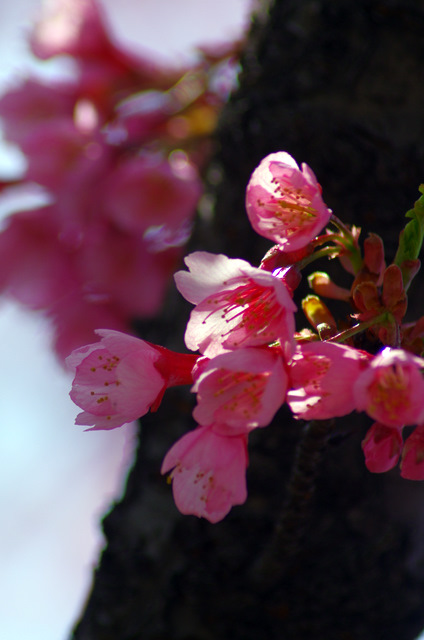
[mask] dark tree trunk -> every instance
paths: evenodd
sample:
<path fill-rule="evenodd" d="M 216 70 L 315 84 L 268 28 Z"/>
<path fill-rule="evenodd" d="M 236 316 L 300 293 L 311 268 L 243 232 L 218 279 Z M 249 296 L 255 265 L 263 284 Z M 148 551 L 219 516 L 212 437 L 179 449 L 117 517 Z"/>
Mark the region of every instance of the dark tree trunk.
<path fill-rule="evenodd" d="M 400 479 L 397 470 L 377 476 L 366 471 L 359 444 L 369 423 L 361 416 L 351 416 L 333 426 L 329 440 L 313 425 L 306 434 L 299 457 L 302 470 L 286 489 L 302 428 L 283 408 L 271 426 L 253 433 L 249 443 L 248 500 L 217 525 L 179 514 L 173 504 L 171 490 L 159 473 L 163 454 L 180 435 L 194 426 L 191 416 L 192 399 L 187 391 L 170 391 L 158 412 L 143 419 L 137 459 L 128 481 L 125 497 L 103 521 L 108 544 L 101 560 L 87 608 L 74 633 L 73 640 L 258 640 L 412 640 L 424 626 L 424 484 Z M 269 245 L 250 230 L 244 211 L 244 190 L 250 174 L 261 158 L 272 151 L 285 150 L 312 167 L 322 185 L 325 201 L 341 219 L 383 236 L 389 262 L 393 257 L 404 214 L 418 196 L 417 186 L 424 181 L 424 0 L 278 0 L 255 21 L 244 57 L 240 88 L 223 114 L 218 140 L 220 149 L 210 175 L 216 197 L 215 218 L 200 217 L 192 248 L 223 252 L 257 263 Z M 144 338 L 179 349 L 189 308 L 173 293 L 160 324 L 144 327 Z M 418 286 L 410 306 L 414 318 L 424 312 Z"/>

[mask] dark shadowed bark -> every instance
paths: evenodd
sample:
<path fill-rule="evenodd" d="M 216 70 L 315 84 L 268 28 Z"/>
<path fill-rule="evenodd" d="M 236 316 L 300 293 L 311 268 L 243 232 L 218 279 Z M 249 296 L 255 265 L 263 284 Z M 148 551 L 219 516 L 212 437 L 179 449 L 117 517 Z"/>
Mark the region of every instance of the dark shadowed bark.
<path fill-rule="evenodd" d="M 424 626 L 424 484 L 400 479 L 397 471 L 375 476 L 365 469 L 360 443 L 370 422 L 356 415 L 329 425 L 300 425 L 283 407 L 270 427 L 253 432 L 249 443 L 248 500 L 217 525 L 179 514 L 173 504 L 171 488 L 159 474 L 162 459 L 172 442 L 194 425 L 191 415 L 192 399 L 188 390 L 171 390 L 157 413 L 143 418 L 137 459 L 129 477 L 126 494 L 102 523 L 108 542 L 95 575 L 92 594 L 73 636 L 74 640 L 371 640 L 412 640 Z M 388 262 L 393 258 L 404 214 L 418 196 L 417 186 L 424 181 L 424 0 L 277 0 L 254 24 L 244 57 L 240 88 L 223 114 L 218 139 L 219 151 L 209 174 L 211 193 L 215 199 L 215 217 L 201 216 L 191 248 L 227 253 L 256 263 L 269 246 L 250 230 L 244 211 L 244 190 L 250 174 L 263 155 L 283 149 L 312 167 L 323 187 L 324 200 L 340 218 L 384 237 Z M 189 307 L 173 292 L 160 322 L 140 328 L 144 338 L 180 350 Z M 410 306 L 412 318 L 422 314 L 423 299 L 416 285 Z M 295 458 L 299 461 L 288 485 Z"/>

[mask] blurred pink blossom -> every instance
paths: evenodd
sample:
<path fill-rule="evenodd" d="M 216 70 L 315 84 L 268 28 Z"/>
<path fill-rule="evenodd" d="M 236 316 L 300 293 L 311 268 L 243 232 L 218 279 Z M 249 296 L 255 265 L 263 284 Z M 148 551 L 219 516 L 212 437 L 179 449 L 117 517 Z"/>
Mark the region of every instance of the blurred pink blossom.
<path fill-rule="evenodd" d="M 47 308 L 68 293 L 78 287 L 78 280 L 72 264 L 72 252 L 57 241 L 60 230 L 55 209 L 51 205 L 39 209 L 16 213 L 8 217 L 5 221 L 3 230 L 0 234 L 0 292 L 8 294 L 31 309 Z"/>
<path fill-rule="evenodd" d="M 182 255 L 182 248 L 190 236 L 192 221 L 203 187 L 198 173 L 211 151 L 208 140 L 225 97 L 212 87 L 216 72 L 237 54 L 236 43 L 214 53 L 201 53 L 195 63 L 178 67 L 158 64 L 148 57 L 132 54 L 115 42 L 97 0 L 59 0 L 47 7 L 30 36 L 32 50 L 41 60 L 62 54 L 70 56 L 74 64 L 74 76 L 66 80 L 44 82 L 30 78 L 0 97 L 0 111 L 6 139 L 20 147 L 25 156 L 26 168 L 17 185 L 41 185 L 49 201 L 50 206 L 10 215 L 0 236 L 0 246 L 4 248 L 0 261 L 0 293 L 6 293 L 33 309 L 43 311 L 53 321 L 55 351 L 62 357 L 79 345 L 95 340 L 94 328 L 101 327 L 130 331 L 134 318 L 151 318 L 160 311 L 171 277 Z"/>
<path fill-rule="evenodd" d="M 171 161 L 158 154 L 149 153 L 134 157 L 124 157 L 117 162 L 105 181 L 105 189 L 101 197 L 105 214 L 120 228 L 129 232 L 144 233 L 150 226 L 165 225 L 170 229 L 178 229 L 188 218 L 188 212 L 194 211 L 203 189 L 195 167 L 191 165 L 187 158 L 179 163 Z"/>
<path fill-rule="evenodd" d="M 111 85 L 120 91 L 133 91 L 136 86 L 140 89 L 149 88 L 165 88 L 177 80 L 178 74 L 155 63 L 152 59 L 134 54 L 115 42 L 101 6 L 96 0 L 57 0 L 46 5 L 30 37 L 30 45 L 35 56 L 43 60 L 60 55 L 68 55 L 77 62 L 79 74 L 79 87 L 82 95 L 89 96 L 107 103 Z"/>

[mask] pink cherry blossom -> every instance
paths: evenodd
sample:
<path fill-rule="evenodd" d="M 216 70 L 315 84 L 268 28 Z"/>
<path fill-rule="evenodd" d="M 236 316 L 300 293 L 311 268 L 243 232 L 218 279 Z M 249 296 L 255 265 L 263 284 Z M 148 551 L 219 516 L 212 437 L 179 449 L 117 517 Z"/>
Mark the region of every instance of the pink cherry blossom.
<path fill-rule="evenodd" d="M 56 0 L 50 5 L 45 7 L 37 24 L 31 35 L 30 42 L 33 53 L 39 58 L 44 60 L 53 56 L 66 54 L 71 56 L 79 63 L 79 84 L 82 93 L 89 94 L 93 97 L 105 99 L 112 85 L 117 90 L 133 90 L 135 85 L 142 89 L 146 87 L 166 88 L 176 80 L 176 72 L 156 64 L 150 59 L 135 55 L 116 43 L 110 30 L 100 3 L 95 0 Z"/>
<path fill-rule="evenodd" d="M 104 143 L 98 130 L 81 131 L 72 119 L 42 123 L 30 133 L 20 146 L 27 159 L 26 180 L 35 182 L 44 186 L 56 195 L 60 195 L 62 199 L 69 198 L 73 207 L 77 206 L 86 199 L 86 195 L 101 178 L 109 166 L 111 151 Z M 75 193 L 76 184 L 81 191 Z"/>
<path fill-rule="evenodd" d="M 420 416 L 424 410 L 424 381 L 420 370 L 424 365 L 424 360 L 400 349 L 386 348 L 373 358 L 367 370 L 363 371 L 354 384 L 354 395 L 357 410 L 364 411 L 375 420 L 389 426 L 396 427 L 413 424 L 419 421 Z"/>
<path fill-rule="evenodd" d="M 286 400 L 295 417 L 306 420 L 315 419 L 327 419 L 350 414 L 356 407 L 353 392 L 353 385 L 359 374 L 367 367 L 370 357 L 367 353 L 348 346 L 327 342 L 309 342 L 298 346 L 291 362 L 289 372 L 290 386 Z"/>
<path fill-rule="evenodd" d="M 287 152 L 277 152 L 269 155 L 263 159 L 252 175 L 247 188 L 246 197 L 246 206 L 249 219 L 256 232 L 281 245 L 284 251 L 295 251 L 307 245 L 327 224 L 331 216 L 331 211 L 324 203 L 321 196 L 321 189 L 312 170 L 305 163 L 300 170 L 294 159 Z"/>
<path fill-rule="evenodd" d="M 198 169 L 203 166 L 210 152 L 208 137 L 214 127 L 223 98 L 213 82 L 223 61 L 219 55 L 231 56 L 237 48 L 233 46 L 213 55 L 201 54 L 197 62 L 179 67 L 160 64 L 150 58 L 131 53 L 116 43 L 98 0 L 55 0 L 42 14 L 30 37 L 31 50 L 42 60 L 58 55 L 69 55 L 76 70 L 67 80 L 27 80 L 0 98 L 0 111 L 6 140 L 19 145 L 27 164 L 23 177 L 14 183 L 24 187 L 29 183 L 41 185 L 49 204 L 49 214 L 45 208 L 17 215 L 0 234 L 3 265 L 0 275 L 0 291 L 12 295 L 31 308 L 40 309 L 51 319 L 56 332 L 54 342 L 61 357 L 71 347 L 93 341 L 92 326 L 128 330 L 134 318 L 150 318 L 157 314 L 191 231 L 192 220 L 202 188 Z"/>
<path fill-rule="evenodd" d="M 4 137 L 9 141 L 20 145 L 25 144 L 29 136 L 40 128 L 50 124 L 51 128 L 60 127 L 62 122 L 72 121 L 75 102 L 75 91 L 74 87 L 63 82 L 53 82 L 47 84 L 35 79 L 29 78 L 20 85 L 10 90 L 0 98 L 0 114 L 4 127 Z"/>
<path fill-rule="evenodd" d="M 62 298 L 65 292 L 73 291 L 78 285 L 78 279 L 73 268 L 71 253 L 57 242 L 59 231 L 55 210 L 50 205 L 36 210 L 18 212 L 6 218 L 0 237 L 0 292 L 11 296 L 31 309 L 39 309 L 48 307 L 56 300 Z"/>
<path fill-rule="evenodd" d="M 85 295 L 79 288 L 65 294 L 44 310 L 53 330 L 53 344 L 55 352 L 63 363 L 72 352 L 81 347 L 93 343 L 96 339 L 96 332 L 99 326 L 108 327 L 108 329 L 125 333 L 129 333 L 128 318 L 121 308 L 111 303 L 107 300 L 99 299 L 96 303 L 90 297 Z"/>
<path fill-rule="evenodd" d="M 145 153 L 140 157 L 124 157 L 111 171 L 105 186 L 104 199 L 104 208 L 106 215 L 110 216 L 117 226 L 130 232 L 143 232 L 151 226 L 165 225 L 169 228 L 177 228 L 191 217 L 202 192 L 202 187 L 195 167 L 188 161 L 174 162 L 161 154 Z"/>
<path fill-rule="evenodd" d="M 368 470 L 374 473 L 381 473 L 390 470 L 397 464 L 402 448 L 403 444 L 401 428 L 395 427 L 389 427 L 376 421 L 368 431 L 365 438 L 362 443 L 362 447 L 365 457 L 365 463 Z"/>
<path fill-rule="evenodd" d="M 245 471 L 248 463 L 247 448 L 247 438 L 245 434 L 230 436 L 222 435 L 216 432 L 215 426 L 201 426 L 186 434 L 172 446 L 164 458 L 161 470 L 162 475 L 172 470 L 171 475 L 174 499 L 177 507 L 182 514 L 190 514 L 205 518 L 213 523 L 222 520 L 230 510 L 232 506 L 244 503 L 247 495 Z"/>
<path fill-rule="evenodd" d="M 120 332 L 109 330 L 97 330 L 101 338 L 100 343 L 91 344 L 76 350 L 67 359 L 68 365 L 76 371 L 70 395 L 72 400 L 85 411 L 77 416 L 76 425 L 94 425 L 93 429 L 110 429 L 132 421 L 147 413 L 149 409 L 156 410 L 167 387 L 182 384 L 189 384 L 192 380 L 191 372 L 197 358 L 191 354 L 179 354 Z"/>
<path fill-rule="evenodd" d="M 285 284 L 279 279 L 266 271 L 253 267 L 244 260 L 229 258 L 222 254 L 217 255 L 199 251 L 191 254 L 184 260 L 190 271 L 180 271 L 175 274 L 176 285 L 182 295 L 191 302 L 197 305 L 191 314 L 185 335 L 186 346 L 192 350 L 198 350 L 209 358 L 224 351 L 241 347 L 265 345 L 279 340 L 288 345 L 293 344 L 295 305 Z"/>
<path fill-rule="evenodd" d="M 277 411 L 284 402 L 287 385 L 287 375 L 284 368 L 280 351 L 269 348 L 243 348 L 216 356 L 200 369 L 200 375 L 194 376 L 195 382 L 192 391 L 197 393 L 197 405 L 193 413 L 194 418 L 202 425 L 217 423 L 226 425 L 226 432 L 231 434 L 244 432 L 256 427 L 262 427 L 269 424 Z"/>
<path fill-rule="evenodd" d="M 163 251 L 155 251 L 155 245 L 140 234 L 125 232 L 103 219 L 85 230 L 84 239 L 74 256 L 74 265 L 87 300 L 92 299 L 94 304 L 99 300 L 118 306 L 127 318 L 136 317 L 151 317 L 158 312 L 169 284 L 169 275 L 173 272 L 181 254 L 181 247 L 171 247 Z"/>
<path fill-rule="evenodd" d="M 59 55 L 70 56 L 75 72 L 65 80 L 27 80 L 0 98 L 0 113 L 6 139 L 19 146 L 27 161 L 24 176 L 14 184 L 25 187 L 35 183 L 49 203 L 49 214 L 42 209 L 16 215 L 0 234 L 1 260 L 4 268 L 0 270 L 0 291 L 13 296 L 33 309 L 41 309 L 51 319 L 56 332 L 54 343 L 61 357 L 69 348 L 93 341 L 93 326 L 128 331 L 135 318 L 152 318 L 160 309 L 171 277 L 181 259 L 183 246 L 190 236 L 193 217 L 202 188 L 198 170 L 205 164 L 210 152 L 209 138 L 225 98 L 215 83 L 221 67 L 238 49 L 237 45 L 200 54 L 196 62 L 178 66 L 159 63 L 149 57 L 133 53 L 115 41 L 100 0 L 55 0 L 44 8 L 29 38 L 33 53 L 42 60 Z"/>
<path fill-rule="evenodd" d="M 401 470 L 401 477 L 411 480 L 424 480 L 424 423 L 415 428 L 411 435 L 405 441 L 402 453 Z"/>
<path fill-rule="evenodd" d="M 105 53 L 110 46 L 108 34 L 103 23 L 103 18 L 99 6 L 95 0 L 57 0 L 44 9 L 41 18 L 36 26 L 32 35 L 32 49 L 36 56 L 42 59 L 61 54 L 67 54 L 77 57 L 99 56 Z"/>
<path fill-rule="evenodd" d="M 179 246 L 156 252 L 154 243 L 138 235 L 124 232 L 105 220 L 89 226 L 78 243 L 72 241 L 73 233 L 64 233 L 58 208 L 59 203 L 37 209 L 14 213 L 5 220 L 4 228 L 0 234 L 0 293 L 10 296 L 31 309 L 43 311 L 52 321 L 56 353 L 63 359 L 74 349 L 94 341 L 94 330 L 100 326 L 129 332 L 129 317 L 152 317 L 159 309 L 168 285 L 170 273 L 174 270 L 181 251 Z"/>

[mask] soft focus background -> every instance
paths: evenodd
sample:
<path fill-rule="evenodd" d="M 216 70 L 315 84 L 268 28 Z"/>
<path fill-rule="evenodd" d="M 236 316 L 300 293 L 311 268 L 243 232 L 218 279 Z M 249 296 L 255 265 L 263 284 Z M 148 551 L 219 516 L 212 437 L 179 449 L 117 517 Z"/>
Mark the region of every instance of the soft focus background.
<path fill-rule="evenodd" d="M 90 585 L 92 572 L 102 543 L 98 522 L 113 500 L 121 494 L 132 455 L 132 425 L 110 432 L 86 432 L 73 424 L 77 409 L 68 397 L 71 377 L 63 371 L 50 350 L 48 325 L 40 316 L 24 311 L 10 301 L 0 299 L 1 366 L 0 411 L 0 509 L 3 518 L 0 533 L 0 639 L 5 640 L 65 640 L 82 607 Z M 119 40 L 152 51 L 164 58 L 187 56 L 192 45 L 217 42 L 237 37 L 247 23 L 252 0 L 119 0 L 104 0 L 111 28 Z M 15 0 L 0 4 L 0 89 L 2 93 L 35 67 L 26 47 L 25 35 L 41 4 L 41 0 Z M 22 166 L 22 159 L 17 151 L 2 144 L 0 151 L 0 176 L 10 176 Z M 66 72 L 59 64 L 46 65 L 49 74 Z M 1 207 L 0 217 L 4 216 L 8 209 Z"/>

